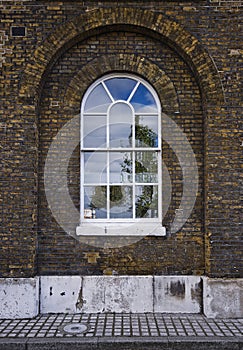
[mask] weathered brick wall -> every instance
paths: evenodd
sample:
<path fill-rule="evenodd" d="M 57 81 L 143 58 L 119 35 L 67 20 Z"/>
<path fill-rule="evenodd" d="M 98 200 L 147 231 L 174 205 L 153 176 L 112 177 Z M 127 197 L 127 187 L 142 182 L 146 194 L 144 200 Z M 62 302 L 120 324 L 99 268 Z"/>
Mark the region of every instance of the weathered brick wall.
<path fill-rule="evenodd" d="M 207 274 L 211 276 L 239 276 L 242 272 L 240 185 L 242 109 L 242 75 L 242 39 L 240 30 L 241 6 L 240 1 L 154 2 L 91 2 L 65 1 L 61 2 L 35 1 L 0 1 L 0 8 L 2 12 L 0 58 L 2 66 L 1 87 L 1 136 L 2 180 L 1 199 L 2 211 L 0 270 L 1 276 L 33 276 L 38 268 L 39 274 L 101 274 L 109 269 L 121 274 Z M 82 83 L 78 83 L 77 96 L 69 107 L 68 99 L 75 76 L 94 59 L 97 70 L 89 73 L 93 80 L 103 73 L 114 70 L 111 57 L 127 54 L 144 57 L 165 73 L 174 86 L 180 109 L 179 115 L 168 107 L 167 113 L 182 129 L 190 142 L 197 159 L 199 171 L 199 191 L 195 208 L 187 222 L 180 231 L 163 238 L 146 238 L 130 246 L 117 249 L 91 247 L 81 243 L 67 235 L 56 222 L 48 208 L 43 187 L 43 167 L 48 148 L 56 134 L 66 122 L 78 113 L 82 95 L 90 82 L 86 78 Z M 179 34 L 169 40 L 156 34 L 157 26 L 151 31 L 120 24 L 120 28 L 108 30 L 104 27 L 113 15 L 104 15 L 92 20 L 103 25 L 102 30 L 92 30 L 89 35 L 72 36 L 76 24 L 65 28 L 60 25 L 75 20 L 76 16 L 86 14 L 89 21 L 82 24 L 87 29 L 92 28 L 90 13 L 97 8 L 116 9 L 122 6 L 154 11 L 156 15 L 168 16 L 171 21 L 177 22 L 198 40 L 214 61 L 224 89 L 225 103 L 217 103 L 214 98 L 206 103 L 204 91 L 207 87 L 203 79 L 220 95 L 223 91 L 205 76 L 206 66 L 201 66 L 200 71 L 190 62 L 180 49 L 180 45 L 190 47 Z M 176 156 L 169 146 L 164 142 L 164 159 L 171 176 L 173 192 L 171 204 L 163 223 L 169 230 L 182 196 L 182 173 Z M 75 204 L 79 206 L 79 158 L 77 149 L 73 154 L 69 168 L 69 189 Z M 56 46 L 61 43 L 62 48 L 53 56 L 47 40 L 42 51 L 37 49 L 58 27 L 63 29 L 53 40 Z M 27 29 L 25 37 L 12 37 L 10 26 L 23 26 Z M 146 78 L 146 72 L 131 63 L 123 68 L 138 73 Z M 125 22 L 129 15 L 129 10 L 121 12 L 120 23 Z M 31 91 L 38 87 L 34 84 L 38 77 L 41 83 L 33 98 Z M 46 64 L 45 74 L 41 77 L 46 56 L 51 64 Z M 34 59 L 31 71 L 26 65 Z M 147 22 L 152 17 L 146 12 Z M 138 12 L 134 21 L 140 21 Z"/>
<path fill-rule="evenodd" d="M 39 225 L 40 232 L 39 249 L 39 270 L 41 274 L 58 272 L 65 273 L 66 269 L 74 273 L 96 273 L 101 274 L 108 267 L 120 274 L 147 274 L 160 273 L 183 274 L 203 273 L 204 263 L 203 234 L 202 230 L 203 220 L 202 192 L 203 133 L 202 108 L 200 102 L 200 94 L 196 82 L 186 64 L 168 47 L 144 34 L 121 31 L 96 35 L 74 46 L 64 53 L 52 68 L 44 86 L 40 108 L 39 125 L 40 170 Z M 166 239 L 160 238 L 147 238 L 136 244 L 119 249 L 109 249 L 105 251 L 95 248 L 89 248 L 72 240 L 51 220 L 52 214 L 47 208 L 43 180 L 43 167 L 47 152 L 54 137 L 63 125 L 74 116 L 65 109 L 62 101 L 71 79 L 75 76 L 77 72 L 95 59 L 100 70 L 107 74 L 112 69 L 109 57 L 124 55 L 133 56 L 134 52 L 141 57 L 146 56 L 169 76 L 174 83 L 180 107 L 180 113 L 169 113 L 171 117 L 183 130 L 192 146 L 197 159 L 201 178 L 197 203 L 188 223 L 176 234 L 172 235 Z M 168 144 L 164 144 L 163 159 L 170 173 L 173 191 L 170 208 L 163 224 L 169 229 L 175 215 L 175 211 L 179 206 L 183 189 L 181 168 L 176 156 Z M 70 177 L 72 189 L 72 195 L 78 207 L 79 201 L 79 154 L 78 150 L 74 154 L 70 168 Z M 87 269 L 86 252 L 98 252 L 100 256 L 99 266 L 91 266 Z M 137 73 L 136 61 L 128 67 L 124 64 L 125 69 Z M 79 113 L 82 95 L 81 93 L 74 108 Z M 82 79 L 79 86 L 84 91 L 89 87 Z M 139 72 L 146 78 L 147 74 L 147 66 Z M 94 70 L 92 79 L 98 79 L 99 73 Z M 106 63 L 100 57 L 106 57 Z M 60 211 L 63 203 L 59 203 Z"/>

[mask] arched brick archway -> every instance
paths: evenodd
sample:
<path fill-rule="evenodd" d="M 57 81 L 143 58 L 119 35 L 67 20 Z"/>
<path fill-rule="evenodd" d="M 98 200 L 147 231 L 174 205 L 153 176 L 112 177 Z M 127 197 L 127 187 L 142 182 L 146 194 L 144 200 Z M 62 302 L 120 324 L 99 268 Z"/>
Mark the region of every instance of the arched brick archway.
<path fill-rule="evenodd" d="M 98 76 L 111 71 L 124 71 L 124 70 L 138 74 L 149 80 L 150 82 L 155 88 L 160 96 L 163 112 L 171 112 L 176 113 L 179 109 L 178 99 L 175 88 L 170 78 L 155 64 L 144 57 L 133 55 L 124 54 L 120 55 L 111 55 L 101 56 L 91 61 L 80 70 L 77 73 L 70 82 L 64 97 L 64 105 L 68 109 L 73 108 L 78 115 L 80 108 L 81 100 L 84 93 L 84 88 L 90 85 Z"/>
<path fill-rule="evenodd" d="M 75 43 L 88 37 L 96 31 L 101 32 L 106 32 L 115 28 L 120 29 L 124 25 L 127 30 L 141 32 L 154 37 L 165 42 L 182 56 L 193 71 L 201 90 L 203 100 L 212 105 L 218 105 L 223 103 L 224 99 L 221 83 L 218 73 L 213 61 L 210 56 L 197 39 L 185 30 L 181 25 L 162 14 L 158 14 L 148 10 L 143 10 L 132 8 L 126 8 L 121 7 L 114 9 L 97 9 L 78 16 L 71 21 L 60 26 L 36 49 L 25 68 L 20 85 L 19 96 L 28 100 L 28 104 L 37 104 L 39 93 L 43 80 L 49 69 L 59 56 Z"/>
<path fill-rule="evenodd" d="M 22 79 L 20 85 L 19 95 L 22 103 L 27 105 L 25 111 L 29 110 L 29 113 L 35 117 L 36 115 L 35 109 L 41 96 L 41 89 L 52 68 L 60 57 L 73 46 L 94 35 L 124 30 L 141 34 L 146 35 L 151 38 L 156 39 L 167 45 L 179 54 L 191 69 L 200 89 L 202 100 L 206 104 L 214 106 L 219 106 L 223 103 L 224 98 L 220 80 L 218 73 L 213 61 L 197 39 L 187 32 L 177 23 L 170 20 L 162 14 L 157 14 L 150 11 L 143 11 L 138 9 L 118 8 L 116 9 L 98 9 L 80 16 L 78 16 L 68 23 L 59 27 L 38 47 L 30 58 L 23 73 Z M 162 88 L 161 95 L 165 92 L 170 94 L 167 107 L 173 113 L 178 102 L 173 85 L 160 68 L 159 79 L 151 81 L 156 89 Z M 80 102 L 84 88 L 73 78 L 70 82 L 69 86 L 66 92 L 66 100 L 71 97 L 72 108 L 80 107 Z M 132 70 L 131 63 L 126 55 L 121 55 L 106 59 L 106 70 L 113 70 L 116 64 L 117 70 L 126 69 Z M 156 70 L 156 65 L 145 58 L 133 55 L 135 71 L 143 75 L 141 68 L 147 66 Z M 146 76 L 149 80 L 153 79 L 153 72 L 150 76 Z M 91 64 L 84 66 L 92 71 Z M 67 111 L 67 116 L 73 115 Z M 105 58 L 99 57 L 100 61 Z M 82 70 L 76 73 L 81 74 Z M 106 73 L 103 71 L 98 74 Z M 87 86 L 90 84 L 87 80 Z M 206 105 L 204 110 L 207 111 Z M 165 99 L 162 103 L 166 103 Z"/>

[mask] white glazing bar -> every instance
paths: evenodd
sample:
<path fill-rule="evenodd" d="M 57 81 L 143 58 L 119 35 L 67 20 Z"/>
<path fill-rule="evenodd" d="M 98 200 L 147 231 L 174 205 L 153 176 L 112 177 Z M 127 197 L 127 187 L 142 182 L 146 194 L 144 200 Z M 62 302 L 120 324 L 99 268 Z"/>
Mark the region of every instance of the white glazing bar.
<path fill-rule="evenodd" d="M 109 90 L 104 81 L 102 81 L 102 84 L 104 88 L 111 100 L 113 103 L 115 101 Z"/>
<path fill-rule="evenodd" d="M 133 117 L 132 134 L 132 145 L 133 149 L 132 154 L 132 184 L 133 182 L 132 189 L 132 196 L 133 214 L 133 219 L 137 218 L 136 217 L 136 212 L 135 203 L 136 199 L 135 194 L 135 113 L 133 113 Z M 137 83 L 135 89 L 134 87 L 133 93 L 135 93 L 135 92 L 138 87 L 138 85 L 141 83 Z M 131 93 L 130 97 L 131 99 L 131 95 L 132 95 Z"/>
<path fill-rule="evenodd" d="M 106 170 L 107 172 L 107 179 L 106 190 L 107 208 L 107 220 L 111 219 L 110 218 L 110 178 L 110 168 L 109 163 L 110 155 L 108 151 L 107 154 L 107 158 L 106 156 L 107 162 Z M 106 145 L 107 149 L 109 148 L 110 144 L 110 136 L 109 117 L 109 112 L 108 112 L 106 116 L 107 125 L 106 126 Z M 112 96 L 110 96 L 110 93 L 105 84 L 102 82 L 103 85 L 108 94 L 113 102 L 114 102 L 114 100 Z M 107 110 L 109 111 L 109 109 Z"/>
<path fill-rule="evenodd" d="M 109 165 L 110 159 L 110 154 L 111 153 L 107 152 L 107 168 L 106 166 L 107 172 L 107 192 L 106 190 L 107 194 L 107 219 L 110 219 L 110 163 Z"/>
<path fill-rule="evenodd" d="M 84 152 L 82 152 L 82 151 L 84 144 L 84 126 L 83 128 L 84 123 L 84 119 L 85 117 L 83 113 L 81 113 L 81 119 L 80 138 L 80 175 L 81 173 L 80 183 L 81 188 L 80 195 L 80 224 L 83 220 L 84 222 Z"/>
<path fill-rule="evenodd" d="M 138 222 L 141 223 L 156 223 L 158 224 L 159 222 L 157 218 L 140 218 L 134 219 L 128 218 L 124 219 L 118 218 L 120 219 L 113 218 L 115 219 L 108 219 L 110 220 L 104 219 L 95 219 L 95 223 L 118 223 L 116 224 L 131 223 L 131 222 L 134 223 Z M 85 219 L 85 223 L 88 222 L 93 222 L 94 224 L 94 219 Z"/>
<path fill-rule="evenodd" d="M 111 152 L 129 152 L 134 150 L 134 148 L 127 148 L 115 147 L 109 150 Z M 141 147 L 135 149 L 140 152 L 144 151 L 148 151 L 152 152 L 156 151 L 160 151 L 160 148 L 156 147 L 157 148 L 152 147 L 148 148 Z M 100 148 L 94 148 L 86 147 L 88 148 L 83 147 L 82 151 L 90 151 L 105 152 L 103 151 L 107 149 L 105 148 L 109 148 L 109 144 L 108 147 Z"/>
<path fill-rule="evenodd" d="M 80 195 L 80 221 L 81 223 L 84 219 L 84 154 L 85 153 L 81 152 L 80 157 L 80 162 L 81 170 L 80 168 L 81 175 L 80 184 L 81 188 Z"/>
<path fill-rule="evenodd" d="M 141 113 L 135 112 L 135 115 L 138 116 L 158 116 L 158 113 L 156 112 L 157 113 L 153 112 L 143 112 Z"/>
<path fill-rule="evenodd" d="M 106 115 L 106 147 L 109 148 L 110 144 L 110 134 L 109 136 L 110 130 L 109 125 L 110 119 L 109 112 L 110 108 L 108 108 L 108 111 Z"/>
<path fill-rule="evenodd" d="M 135 93 L 137 89 L 140 84 L 140 82 L 137 82 L 137 83 L 131 93 L 127 100 L 127 102 L 130 102 Z"/>
<path fill-rule="evenodd" d="M 162 122 L 162 114 L 160 109 L 159 108 L 158 119 L 158 146 L 160 150 L 159 152 L 158 150 L 158 218 L 162 226 L 162 220 L 163 216 L 162 209 L 162 132 L 161 128 Z"/>
<path fill-rule="evenodd" d="M 98 112 L 94 112 L 90 113 L 92 112 L 88 113 L 90 112 L 86 112 L 82 114 L 85 116 L 106 116 L 107 113 Z"/>
<path fill-rule="evenodd" d="M 152 185 L 156 185 L 157 187 L 158 183 L 159 182 L 137 182 L 136 185 L 141 186 Z M 107 183 L 103 182 L 105 183 L 88 183 L 87 187 L 88 186 L 107 186 Z M 125 186 L 130 186 L 131 184 L 131 182 L 126 182 L 122 183 L 114 183 L 115 186 L 119 186 L 118 185 L 122 187 L 122 186 L 127 187 Z"/>
<path fill-rule="evenodd" d="M 137 218 L 136 217 L 136 212 L 135 203 L 136 199 L 135 194 L 135 188 L 136 190 L 135 185 L 135 151 L 133 151 L 132 154 L 132 171 L 133 187 L 132 185 L 133 189 L 133 202 L 132 200 L 133 204 L 133 219 Z"/>
<path fill-rule="evenodd" d="M 83 140 L 84 138 L 84 119 L 85 117 L 83 113 L 81 113 L 80 128 L 80 150 L 82 151 L 84 144 Z"/>
<path fill-rule="evenodd" d="M 162 225 L 162 223 L 162 189 L 162 158 L 162 153 L 160 150 L 158 153 L 158 218 Z"/>
<path fill-rule="evenodd" d="M 161 117 L 161 113 L 159 113 L 158 116 L 158 147 L 161 151 L 162 149 L 162 144 L 161 139 L 162 135 L 161 128 L 162 122 Z"/>
<path fill-rule="evenodd" d="M 162 150 L 162 117 L 161 108 L 160 106 L 158 113 L 158 146 L 160 150 L 158 153 L 158 218 L 162 226 L 162 220 L 163 216 L 162 209 L 162 155 L 163 157 Z"/>

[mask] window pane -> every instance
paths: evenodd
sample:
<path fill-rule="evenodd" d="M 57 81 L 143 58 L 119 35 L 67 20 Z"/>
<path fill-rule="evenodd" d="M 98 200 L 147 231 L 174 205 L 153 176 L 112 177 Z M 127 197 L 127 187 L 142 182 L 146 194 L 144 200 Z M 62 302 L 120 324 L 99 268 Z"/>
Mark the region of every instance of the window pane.
<path fill-rule="evenodd" d="M 99 85 L 95 87 L 89 95 L 86 101 L 84 108 L 85 113 L 106 113 L 109 105 L 111 102 L 111 100 L 101 83 Z"/>
<path fill-rule="evenodd" d="M 100 147 L 105 148 L 106 146 L 106 116 L 89 116 L 85 115 L 83 119 L 83 146 L 87 148 L 98 148 Z"/>
<path fill-rule="evenodd" d="M 127 75 L 123 76 L 119 73 L 115 76 L 110 75 L 102 78 L 89 88 L 83 100 L 82 108 L 81 139 L 81 195 L 82 201 L 81 206 L 83 210 L 82 217 L 88 219 L 100 219 L 122 221 L 134 221 L 139 218 L 151 219 L 158 218 L 158 191 L 160 170 L 158 164 L 161 154 L 158 148 L 162 145 L 158 138 L 160 134 L 159 109 L 159 102 L 153 89 L 141 79 Z"/>
<path fill-rule="evenodd" d="M 104 183 L 107 181 L 106 168 L 107 158 L 107 154 L 104 152 L 85 152 L 84 155 L 84 183 Z"/>
<path fill-rule="evenodd" d="M 130 101 L 134 108 L 136 113 L 155 113 L 157 112 L 157 108 L 156 103 L 153 96 L 150 92 L 144 85 L 140 84 L 132 99 Z"/>
<path fill-rule="evenodd" d="M 136 147 L 158 147 L 158 117 L 156 116 L 136 116 L 135 119 L 135 136 L 136 142 L 135 140 Z"/>
<path fill-rule="evenodd" d="M 127 100 L 136 84 L 136 81 L 128 78 L 113 78 L 105 81 L 106 86 L 108 87 L 109 91 L 114 99 L 115 100 Z"/>
<path fill-rule="evenodd" d="M 110 218 L 132 218 L 133 216 L 132 203 L 132 187 L 130 186 L 110 186 Z"/>
<path fill-rule="evenodd" d="M 84 218 L 89 219 L 107 218 L 107 190 L 106 186 L 85 186 L 84 189 Z"/>
<path fill-rule="evenodd" d="M 154 183 L 158 182 L 158 156 L 157 152 L 148 152 L 143 151 L 139 152 L 135 152 L 135 181 L 138 183 Z"/>
<path fill-rule="evenodd" d="M 110 152 L 110 157 L 109 161 L 110 167 L 110 183 L 121 183 L 132 182 L 132 153 L 130 152 Z"/>
<path fill-rule="evenodd" d="M 158 186 L 147 185 L 145 186 L 136 186 L 136 192 L 135 190 L 136 200 L 135 204 L 136 214 L 136 218 L 158 218 Z"/>
<path fill-rule="evenodd" d="M 133 116 L 131 108 L 127 104 L 123 103 L 115 103 L 110 110 L 109 120 L 110 124 L 110 147 L 132 147 L 132 132 Z"/>

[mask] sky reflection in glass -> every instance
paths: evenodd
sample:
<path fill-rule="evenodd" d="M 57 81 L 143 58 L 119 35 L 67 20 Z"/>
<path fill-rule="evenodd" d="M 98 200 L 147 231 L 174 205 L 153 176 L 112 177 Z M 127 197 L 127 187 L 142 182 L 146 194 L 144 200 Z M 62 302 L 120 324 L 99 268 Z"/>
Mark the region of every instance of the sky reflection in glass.
<path fill-rule="evenodd" d="M 85 152 L 84 155 L 84 183 L 106 183 L 107 181 L 106 168 L 107 158 L 107 154 L 104 152 Z"/>
<path fill-rule="evenodd" d="M 134 108 L 136 113 L 156 113 L 157 111 L 157 107 L 154 98 L 150 92 L 144 85 L 140 84 L 137 89 L 134 95 L 130 101 Z"/>
<path fill-rule="evenodd" d="M 130 140 L 133 121 L 133 115 L 130 106 L 124 103 L 115 103 L 111 108 L 109 113 L 110 135 L 110 146 L 113 147 L 127 147 L 131 146 Z"/>
<path fill-rule="evenodd" d="M 84 136 L 83 143 L 84 147 L 89 148 L 93 148 L 106 147 L 106 116 L 88 116 L 84 118 L 83 125 L 83 130 Z"/>
<path fill-rule="evenodd" d="M 100 83 L 99 85 L 94 88 L 88 97 L 86 101 L 84 111 L 87 113 L 96 113 L 94 112 L 101 113 L 106 113 L 109 105 L 110 105 L 111 101 L 111 100 L 104 88 Z"/>
<path fill-rule="evenodd" d="M 106 80 L 105 83 L 109 90 L 114 100 L 127 100 L 129 97 L 137 82 L 134 80 L 127 78 L 113 78 Z"/>

